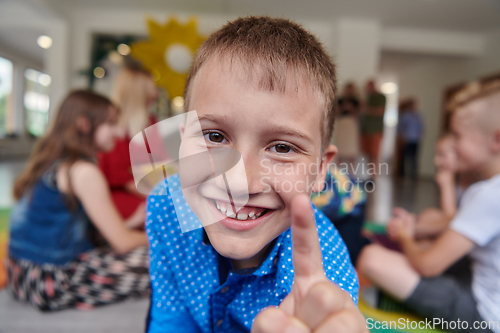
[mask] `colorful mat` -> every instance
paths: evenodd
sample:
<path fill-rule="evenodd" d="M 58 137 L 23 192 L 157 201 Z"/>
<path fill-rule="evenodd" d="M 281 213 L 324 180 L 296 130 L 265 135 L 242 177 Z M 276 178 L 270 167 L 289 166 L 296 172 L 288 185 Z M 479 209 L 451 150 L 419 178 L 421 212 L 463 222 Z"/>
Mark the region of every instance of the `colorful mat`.
<path fill-rule="evenodd" d="M 367 320 L 367 326 L 371 333 L 379 332 L 400 333 L 441 333 L 442 331 L 429 328 L 429 325 L 425 325 L 426 321 L 422 318 L 404 311 L 386 311 L 369 306 L 360 296 L 359 308 Z M 363 227 L 363 233 L 366 235 L 370 234 L 375 237 L 385 235 L 386 231 L 385 226 L 375 222 L 366 222 Z M 361 289 L 370 286 L 370 282 L 362 276 L 360 276 L 360 283 Z M 399 308 L 403 308 L 402 304 Z"/>
<path fill-rule="evenodd" d="M 8 229 L 8 223 L 9 219 L 10 209 L 0 209 L 0 289 L 6 286 L 7 280 L 7 274 L 5 270 L 5 266 L 4 263 L 7 256 Z"/>
<path fill-rule="evenodd" d="M 361 298 L 358 305 L 360 310 L 367 319 L 367 327 L 371 333 L 379 332 L 400 333 L 439 333 L 443 331 L 432 329 L 430 325 L 426 325 L 426 320 L 412 314 L 407 313 L 387 312 L 368 306 Z"/>

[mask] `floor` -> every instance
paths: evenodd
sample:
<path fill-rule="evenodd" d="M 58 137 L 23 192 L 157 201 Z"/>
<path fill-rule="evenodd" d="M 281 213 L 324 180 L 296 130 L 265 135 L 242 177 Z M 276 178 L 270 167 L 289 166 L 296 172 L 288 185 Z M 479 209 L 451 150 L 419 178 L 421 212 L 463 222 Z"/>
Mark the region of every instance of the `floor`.
<path fill-rule="evenodd" d="M 133 333 L 144 332 L 145 328 L 145 320 L 149 305 L 149 299 L 133 300 L 127 301 L 119 304 L 103 307 L 96 310 L 85 311 L 73 310 L 67 310 L 48 314 L 39 312 L 18 302 L 12 300 L 5 290 L 0 292 L 0 333 L 65 333 L 69 332 L 74 333 L 111 333 L 115 332 L 126 333 Z"/>
<path fill-rule="evenodd" d="M 41 313 L 12 300 L 5 290 L 0 292 L 0 333 L 63 333 L 67 332 L 76 333 L 85 332 L 102 333 L 134 333 L 143 332 L 145 319 L 149 304 L 149 300 L 133 300 L 118 304 L 101 308 L 97 310 L 87 311 L 68 310 L 56 313 L 47 314 Z M 395 182 L 389 175 L 381 175 L 375 180 L 374 192 L 369 195 L 368 219 L 383 224 L 388 220 L 393 206 L 400 206 L 414 212 L 418 212 L 427 207 L 434 206 L 438 203 L 438 191 L 433 181 Z M 13 199 L 11 193 L 14 180 L 26 163 L 19 161 L 2 162 L 0 164 L 0 207 L 12 207 Z"/>
<path fill-rule="evenodd" d="M 368 204 L 367 219 L 381 224 L 385 224 L 391 216 L 393 207 L 401 207 L 413 213 L 418 213 L 429 207 L 437 207 L 439 203 L 439 194 L 437 186 L 432 180 L 417 180 L 413 181 L 409 180 L 400 181 L 396 181 L 390 176 L 379 176 L 375 181 L 374 192 L 368 195 Z"/>

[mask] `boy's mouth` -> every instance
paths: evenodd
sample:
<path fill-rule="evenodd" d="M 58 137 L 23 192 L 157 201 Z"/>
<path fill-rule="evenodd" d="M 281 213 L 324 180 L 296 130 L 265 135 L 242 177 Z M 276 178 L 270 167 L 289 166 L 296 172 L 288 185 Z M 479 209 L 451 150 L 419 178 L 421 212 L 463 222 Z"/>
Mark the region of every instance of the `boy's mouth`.
<path fill-rule="evenodd" d="M 232 219 L 243 221 L 253 220 L 258 218 L 262 216 L 270 210 L 266 208 L 248 206 L 240 207 L 237 209 L 229 203 L 216 200 L 214 200 L 214 204 L 218 211 L 228 217 Z"/>

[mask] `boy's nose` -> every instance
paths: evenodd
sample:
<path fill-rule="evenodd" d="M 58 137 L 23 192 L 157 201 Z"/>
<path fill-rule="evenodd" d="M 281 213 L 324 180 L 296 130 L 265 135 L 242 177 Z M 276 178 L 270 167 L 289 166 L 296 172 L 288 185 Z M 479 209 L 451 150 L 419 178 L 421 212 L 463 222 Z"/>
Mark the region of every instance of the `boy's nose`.
<path fill-rule="evenodd" d="M 249 197 L 249 195 L 256 194 L 263 192 L 266 187 L 262 178 L 260 159 L 254 156 L 250 157 L 246 157 L 241 153 L 241 157 L 237 164 L 230 169 L 226 171 L 223 177 L 217 177 L 217 186 L 222 189 L 226 189 L 230 193 L 234 200 L 241 204 L 245 204 Z"/>
<path fill-rule="evenodd" d="M 222 177 L 217 177 L 218 179 L 219 187 L 225 188 L 227 192 L 231 194 L 232 199 L 236 205 L 244 206 L 248 202 L 249 194 L 247 175 L 245 164 L 241 158 L 236 165 L 222 175 Z"/>
<path fill-rule="evenodd" d="M 249 194 L 256 194 L 263 193 L 267 187 L 266 184 L 266 177 L 262 173 L 262 168 L 260 164 L 260 159 L 255 159 L 251 162 L 246 164 L 246 168 L 248 187 Z"/>

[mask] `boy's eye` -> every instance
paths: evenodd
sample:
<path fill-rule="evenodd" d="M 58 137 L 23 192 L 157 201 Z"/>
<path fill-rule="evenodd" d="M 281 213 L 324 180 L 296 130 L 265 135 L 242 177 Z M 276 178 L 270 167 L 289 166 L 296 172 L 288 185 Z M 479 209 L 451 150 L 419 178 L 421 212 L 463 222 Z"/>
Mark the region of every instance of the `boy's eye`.
<path fill-rule="evenodd" d="M 293 149 L 289 146 L 285 144 L 277 144 L 273 146 L 272 149 L 273 150 L 278 153 L 283 154 L 285 154 L 291 152 Z"/>
<path fill-rule="evenodd" d="M 224 136 L 220 133 L 216 132 L 209 132 L 204 134 L 205 138 L 210 141 L 216 143 L 221 143 L 225 140 Z"/>

